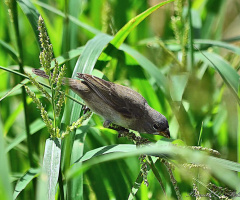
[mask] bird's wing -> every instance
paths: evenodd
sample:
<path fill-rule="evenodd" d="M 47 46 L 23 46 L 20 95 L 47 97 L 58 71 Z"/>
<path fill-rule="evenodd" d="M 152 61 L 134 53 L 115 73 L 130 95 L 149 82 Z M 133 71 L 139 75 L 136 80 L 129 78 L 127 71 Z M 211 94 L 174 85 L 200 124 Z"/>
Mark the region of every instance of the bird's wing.
<path fill-rule="evenodd" d="M 93 76 L 91 75 L 78 73 L 78 78 L 83 79 L 92 90 L 106 103 L 122 114 L 124 116 L 130 118 L 134 117 L 135 118 L 140 118 L 142 115 L 142 109 L 144 109 L 144 105 L 146 101 L 140 94 L 129 88 L 110 82 L 104 80 Z"/>

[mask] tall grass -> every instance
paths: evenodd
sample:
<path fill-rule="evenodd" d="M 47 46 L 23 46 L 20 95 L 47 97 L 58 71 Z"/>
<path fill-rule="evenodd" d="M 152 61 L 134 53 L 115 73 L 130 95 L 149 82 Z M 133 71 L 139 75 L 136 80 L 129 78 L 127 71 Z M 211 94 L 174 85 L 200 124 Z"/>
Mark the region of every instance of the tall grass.
<path fill-rule="evenodd" d="M 2 164 L 0 166 L 0 196 L 4 199 L 138 199 L 194 199 L 208 195 L 215 199 L 239 196 L 240 181 L 236 172 L 240 172 L 239 157 L 239 102 L 239 78 L 240 52 L 239 41 L 240 28 L 234 24 L 239 24 L 239 14 L 240 4 L 237 0 L 225 1 L 176 0 L 154 5 L 152 1 L 112 1 L 104 0 L 78 1 L 19 1 L 9 0 L 0 2 L 0 72 L 1 76 L 0 93 L 0 156 Z M 23 85 L 27 85 L 40 101 L 51 120 L 55 119 L 54 101 L 50 103 L 47 98 L 30 83 L 25 73 L 31 73 L 31 68 L 40 68 L 39 54 L 42 50 L 37 28 L 40 14 L 44 20 L 49 38 L 53 48 L 53 56 L 60 66 L 66 64 L 66 76 L 75 78 L 77 72 L 88 73 L 129 87 L 141 93 L 152 107 L 165 115 L 170 123 L 171 140 L 146 134 L 141 134 L 141 141 L 151 140 L 151 145 L 137 145 L 136 137 L 128 134 L 119 138 L 116 130 L 103 128 L 103 119 L 95 114 L 81 122 L 80 127 L 63 137 L 51 134 L 41 118 L 40 111 L 25 92 Z M 82 101 L 75 93 L 64 89 L 68 95 L 59 118 L 55 121 L 61 133 L 83 116 Z M 44 79 L 36 78 L 43 85 L 49 85 Z M 46 89 L 52 96 L 54 91 Z M 54 67 L 53 61 L 49 66 Z"/>

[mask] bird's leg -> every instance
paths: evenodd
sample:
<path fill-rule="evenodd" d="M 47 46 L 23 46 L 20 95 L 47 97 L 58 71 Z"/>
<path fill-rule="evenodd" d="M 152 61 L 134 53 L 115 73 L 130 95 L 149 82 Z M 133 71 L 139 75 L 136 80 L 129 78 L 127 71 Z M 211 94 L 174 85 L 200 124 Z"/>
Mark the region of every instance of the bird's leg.
<path fill-rule="evenodd" d="M 91 110 L 85 105 L 81 108 L 83 109 L 83 114 L 85 114 L 89 111 Z"/>
<path fill-rule="evenodd" d="M 107 128 L 108 128 L 118 131 L 118 135 L 119 139 L 121 137 L 126 137 L 128 139 L 133 141 L 137 146 L 149 144 L 151 142 L 148 139 L 144 138 L 140 137 L 142 136 L 137 136 L 133 133 L 131 132 L 127 129 L 118 125 L 112 124 L 110 120 L 105 120 L 105 122 L 103 124 L 104 127 Z"/>
<path fill-rule="evenodd" d="M 105 128 L 108 128 L 112 122 L 109 120 L 105 120 L 103 124 L 104 129 Z"/>

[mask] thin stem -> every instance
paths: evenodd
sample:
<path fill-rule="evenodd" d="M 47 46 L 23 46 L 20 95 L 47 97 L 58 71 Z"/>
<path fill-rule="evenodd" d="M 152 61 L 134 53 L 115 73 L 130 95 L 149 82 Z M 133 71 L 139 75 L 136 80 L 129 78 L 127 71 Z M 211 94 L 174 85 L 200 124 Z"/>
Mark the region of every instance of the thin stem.
<path fill-rule="evenodd" d="M 52 94 L 52 101 L 53 113 L 53 117 L 54 123 L 53 121 L 54 131 L 54 137 L 57 137 L 57 131 L 56 133 L 57 128 L 56 115 L 56 110 L 55 97 L 54 82 L 56 80 L 52 80 L 52 75 L 50 72 L 49 79 L 48 78 Z"/>
<path fill-rule="evenodd" d="M 59 172 L 59 176 L 58 181 L 59 185 L 60 197 L 61 200 L 64 200 L 64 191 L 63 180 L 61 168 L 60 166 Z"/>
<path fill-rule="evenodd" d="M 189 70 L 191 71 L 193 67 L 194 61 L 194 57 L 193 42 L 194 37 L 193 39 L 192 21 L 191 6 L 191 0 L 188 0 L 188 14 L 189 30 L 189 49 L 190 61 L 189 65 L 190 64 Z"/>
<path fill-rule="evenodd" d="M 21 72 L 23 75 L 24 71 L 23 65 L 24 67 L 23 60 L 23 51 L 21 39 L 19 30 L 18 17 L 17 5 L 16 1 L 12 1 L 13 14 L 14 24 L 13 22 L 16 37 L 19 54 L 19 64 L 18 62 L 20 72 Z M 30 165 L 32 167 L 34 167 L 34 165 L 32 145 L 30 134 L 29 119 L 28 111 L 26 99 L 26 92 L 24 88 L 22 86 L 22 99 L 24 107 L 25 126 L 26 130 L 27 140 L 28 153 Z M 21 78 L 22 82 L 24 79 L 22 76 Z"/>

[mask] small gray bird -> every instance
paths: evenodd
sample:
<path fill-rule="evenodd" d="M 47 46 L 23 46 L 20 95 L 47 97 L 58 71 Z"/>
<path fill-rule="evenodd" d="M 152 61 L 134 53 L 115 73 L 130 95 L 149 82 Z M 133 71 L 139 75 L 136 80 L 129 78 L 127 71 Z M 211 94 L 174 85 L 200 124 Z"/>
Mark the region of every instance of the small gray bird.
<path fill-rule="evenodd" d="M 168 138 L 170 137 L 169 127 L 167 119 L 160 113 L 150 107 L 144 97 L 135 91 L 127 87 L 104 80 L 88 74 L 84 74 L 78 73 L 78 78 L 83 80 L 79 80 L 70 78 L 64 78 L 63 84 L 67 85 L 84 100 L 85 103 L 92 111 L 101 116 L 105 119 L 104 127 L 108 127 L 112 123 L 120 126 L 125 128 L 135 130 L 141 133 L 147 133 L 152 134 L 161 135 Z M 44 78 L 49 78 L 44 71 L 36 69 L 32 69 L 33 73 Z"/>

